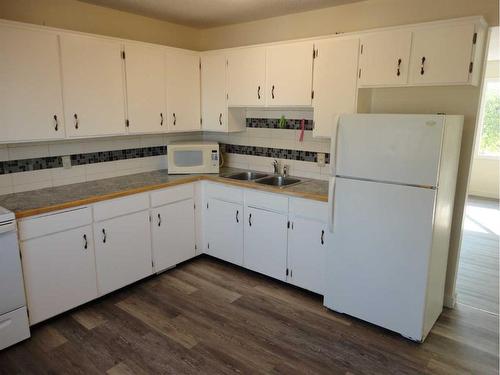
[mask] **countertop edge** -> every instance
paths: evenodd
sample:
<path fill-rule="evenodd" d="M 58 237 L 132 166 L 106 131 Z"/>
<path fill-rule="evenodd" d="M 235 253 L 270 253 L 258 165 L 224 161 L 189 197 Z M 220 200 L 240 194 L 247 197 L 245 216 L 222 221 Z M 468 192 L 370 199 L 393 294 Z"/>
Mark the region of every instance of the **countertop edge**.
<path fill-rule="evenodd" d="M 281 188 L 270 186 L 258 185 L 254 182 L 231 180 L 225 177 L 201 175 L 203 176 L 188 176 L 172 181 L 159 184 L 155 184 L 132 189 L 118 191 L 107 194 L 99 195 L 58 204 L 38 208 L 16 211 L 15 213 L 16 219 L 20 219 L 47 213 L 95 203 L 102 201 L 118 198 L 141 193 L 204 180 L 230 185 L 242 188 L 247 188 L 286 195 L 301 198 L 325 202 L 328 202 L 328 197 L 322 194 L 293 191 L 286 190 L 286 188 Z"/>

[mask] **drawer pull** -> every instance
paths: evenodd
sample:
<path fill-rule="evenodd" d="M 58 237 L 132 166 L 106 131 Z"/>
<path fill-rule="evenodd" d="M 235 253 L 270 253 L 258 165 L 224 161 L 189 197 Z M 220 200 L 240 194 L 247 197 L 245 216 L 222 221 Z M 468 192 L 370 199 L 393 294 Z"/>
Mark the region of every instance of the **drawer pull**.
<path fill-rule="evenodd" d="M 398 59 L 397 70 L 397 76 L 399 77 L 401 73 L 400 71 L 402 60 L 401 58 Z"/>
<path fill-rule="evenodd" d="M 421 67 L 420 74 L 423 75 L 424 75 L 425 71 L 424 67 L 426 59 L 425 57 L 426 56 L 422 57 L 421 62 Z"/>
<path fill-rule="evenodd" d="M 75 119 L 74 123 L 75 129 L 78 129 L 79 127 L 79 121 L 78 116 L 75 112 L 74 117 L 74 121 Z"/>
<path fill-rule="evenodd" d="M 322 230 L 321 233 L 321 243 L 323 246 L 324 242 L 324 230 Z"/>
<path fill-rule="evenodd" d="M 249 219 L 248 220 L 250 228 L 252 225 L 252 214 L 249 214 Z"/>
<path fill-rule="evenodd" d="M 237 210 L 236 213 L 236 222 L 239 223 L 239 210 Z"/>
<path fill-rule="evenodd" d="M 102 229 L 103 239 L 102 241 L 104 242 L 102 243 L 106 243 L 107 237 L 107 235 L 105 229 Z"/>
<path fill-rule="evenodd" d="M 85 234 L 83 235 L 84 243 L 84 249 L 86 250 L 88 248 L 88 244 L 87 235 Z"/>
<path fill-rule="evenodd" d="M 160 227 L 162 222 L 161 215 L 160 214 L 156 215 L 158 216 L 158 227 Z"/>

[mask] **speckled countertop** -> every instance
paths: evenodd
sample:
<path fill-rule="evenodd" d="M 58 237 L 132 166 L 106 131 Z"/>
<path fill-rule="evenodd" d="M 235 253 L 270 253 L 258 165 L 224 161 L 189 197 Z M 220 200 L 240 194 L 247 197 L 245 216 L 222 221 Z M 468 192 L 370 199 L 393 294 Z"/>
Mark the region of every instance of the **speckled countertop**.
<path fill-rule="evenodd" d="M 328 189 L 328 182 L 319 180 L 305 179 L 301 183 L 282 188 L 264 185 L 253 182 L 233 180 L 223 177 L 242 170 L 224 167 L 218 175 L 199 174 L 185 175 L 168 175 L 167 170 L 162 170 L 129 175 L 87 182 L 73 184 L 5 195 L 0 195 L 0 206 L 15 212 L 18 218 L 30 216 L 105 200 L 138 193 L 201 180 L 220 182 L 236 186 L 250 188 L 322 201 L 327 201 Z"/>

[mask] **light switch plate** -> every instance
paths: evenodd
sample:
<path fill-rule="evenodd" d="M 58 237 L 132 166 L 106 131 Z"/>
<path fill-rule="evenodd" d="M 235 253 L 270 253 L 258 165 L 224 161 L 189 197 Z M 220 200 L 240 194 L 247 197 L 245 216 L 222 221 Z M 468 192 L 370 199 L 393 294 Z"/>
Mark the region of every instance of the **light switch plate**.
<path fill-rule="evenodd" d="M 66 169 L 70 169 L 71 167 L 71 160 L 69 155 L 65 156 L 62 156 L 62 160 L 63 168 Z"/>
<path fill-rule="evenodd" d="M 325 153 L 317 153 L 317 165 L 320 167 L 324 167 L 325 165 Z"/>

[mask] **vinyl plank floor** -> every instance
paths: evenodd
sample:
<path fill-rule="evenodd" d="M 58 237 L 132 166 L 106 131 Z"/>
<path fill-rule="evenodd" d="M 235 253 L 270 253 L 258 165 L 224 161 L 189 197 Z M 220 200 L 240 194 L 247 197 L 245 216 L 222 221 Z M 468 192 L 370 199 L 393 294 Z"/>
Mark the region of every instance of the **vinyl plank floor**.
<path fill-rule="evenodd" d="M 498 316 L 462 304 L 452 311 L 446 308 L 424 344 L 416 344 L 398 335 L 356 319 L 324 309 L 319 296 L 203 255 L 162 274 L 149 278 L 33 327 L 32 338 L 0 352 L 0 374 L 260 374 L 498 374 Z"/>

